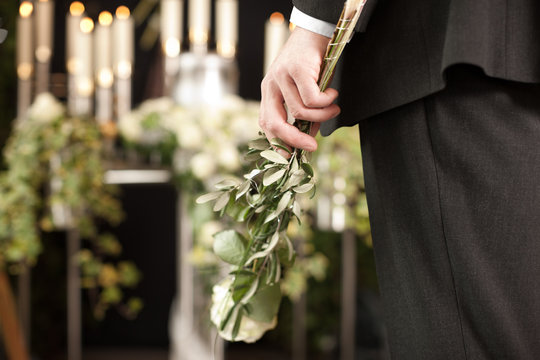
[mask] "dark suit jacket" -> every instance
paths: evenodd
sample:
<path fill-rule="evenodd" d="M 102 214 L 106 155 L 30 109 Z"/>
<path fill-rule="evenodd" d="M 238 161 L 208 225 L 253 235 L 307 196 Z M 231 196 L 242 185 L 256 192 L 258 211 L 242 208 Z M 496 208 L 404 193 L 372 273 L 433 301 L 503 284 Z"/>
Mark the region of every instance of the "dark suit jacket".
<path fill-rule="evenodd" d="M 488 76 L 523 82 L 540 82 L 540 0 L 367 0 L 367 6 L 375 8 L 371 14 L 363 15 L 362 33 L 356 33 L 344 53 L 340 100 L 342 114 L 338 120 L 325 123 L 321 131 L 326 135 L 340 126 L 350 126 L 365 118 L 413 101 L 440 90 L 445 86 L 444 71 L 451 65 L 464 63 L 480 66 Z M 293 0 L 293 4 L 302 11 L 314 17 L 336 23 L 344 3 L 340 0 Z"/>

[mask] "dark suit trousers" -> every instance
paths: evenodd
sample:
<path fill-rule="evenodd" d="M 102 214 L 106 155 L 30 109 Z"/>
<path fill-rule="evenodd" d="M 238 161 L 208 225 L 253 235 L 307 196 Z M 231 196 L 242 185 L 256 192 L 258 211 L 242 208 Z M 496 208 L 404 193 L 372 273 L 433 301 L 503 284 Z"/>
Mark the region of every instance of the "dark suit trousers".
<path fill-rule="evenodd" d="M 447 71 L 447 88 L 425 98 L 362 121 L 360 127 L 366 185 L 374 242 L 375 255 L 392 359 L 430 360 L 491 359 L 540 359 L 540 86 L 485 77 L 479 68 L 461 65 Z"/>

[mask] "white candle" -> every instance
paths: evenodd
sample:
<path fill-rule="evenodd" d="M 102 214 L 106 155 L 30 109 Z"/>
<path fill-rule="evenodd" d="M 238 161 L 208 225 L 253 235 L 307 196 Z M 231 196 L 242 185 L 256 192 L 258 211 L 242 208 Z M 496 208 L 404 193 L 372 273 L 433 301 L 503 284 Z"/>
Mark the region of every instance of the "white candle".
<path fill-rule="evenodd" d="M 160 25 L 162 46 L 164 54 L 168 57 L 174 57 L 178 56 L 181 50 L 183 22 L 183 0 L 161 0 L 161 13 Z"/>
<path fill-rule="evenodd" d="M 23 118 L 32 101 L 32 83 L 31 79 L 34 67 L 33 42 L 32 14 L 33 10 L 33 4 L 27 0 L 21 3 L 19 10 L 19 16 L 17 19 L 17 25 L 16 56 L 18 83 L 17 108 L 17 116 L 21 119 Z"/>
<path fill-rule="evenodd" d="M 206 51 L 206 49 L 209 37 L 211 8 L 210 0 L 190 0 L 188 4 L 188 15 L 189 37 L 190 42 L 194 51 Z"/>
<path fill-rule="evenodd" d="M 35 55 L 38 62 L 45 63 L 50 62 L 52 54 L 53 46 L 54 9 L 54 2 L 47 0 L 38 0 L 35 5 L 35 19 L 36 41 Z"/>
<path fill-rule="evenodd" d="M 33 70 L 33 35 L 32 20 L 33 4 L 27 0 L 21 3 L 19 10 L 19 16 L 17 20 L 17 49 L 16 53 L 17 69 L 17 75 L 22 80 L 28 80 L 32 74 Z"/>
<path fill-rule="evenodd" d="M 76 46 L 76 35 L 80 30 L 80 24 L 85 8 L 83 4 L 78 1 L 74 1 L 70 6 L 69 12 L 66 16 L 66 69 L 69 74 L 75 74 L 77 65 L 74 56 L 74 50 Z"/>
<path fill-rule="evenodd" d="M 99 14 L 98 23 L 95 30 L 94 43 L 95 74 L 98 86 L 108 88 L 112 86 L 113 82 L 112 59 L 112 49 L 111 26 L 113 19 L 111 13 L 104 11 Z"/>
<path fill-rule="evenodd" d="M 216 28 L 217 50 L 218 54 L 224 57 L 233 58 L 236 53 L 236 47 L 238 39 L 238 0 L 217 0 L 216 7 Z"/>
<path fill-rule="evenodd" d="M 77 60 L 77 67 L 74 80 L 75 84 L 76 100 L 76 106 L 75 113 L 78 115 L 88 115 L 92 113 L 92 96 L 94 92 L 93 43 L 93 39 L 92 32 L 94 28 L 94 22 L 88 16 L 80 20 L 80 27 L 79 31 L 75 33 L 76 41 L 74 52 L 74 56 Z"/>
<path fill-rule="evenodd" d="M 133 61 L 134 59 L 134 23 L 129 10 L 126 6 L 119 6 L 116 11 L 116 16 L 113 25 L 113 63 L 115 75 L 119 78 L 126 79 L 131 78 Z"/>
<path fill-rule="evenodd" d="M 113 19 L 112 14 L 106 11 L 100 13 L 94 36 L 94 65 L 96 81 L 96 97 L 95 116 L 98 123 L 104 124 L 113 120 L 113 100 L 112 87 L 114 80 L 112 65 L 112 49 L 111 26 Z"/>
<path fill-rule="evenodd" d="M 115 19 L 113 22 L 113 68 L 116 79 L 116 116 L 121 117 L 131 110 L 131 81 L 132 69 L 134 58 L 134 23 L 129 10 L 126 6 L 117 7 Z"/>
<path fill-rule="evenodd" d="M 264 72 L 265 74 L 289 36 L 289 29 L 282 14 L 275 11 L 265 25 L 265 40 L 264 63 Z"/>

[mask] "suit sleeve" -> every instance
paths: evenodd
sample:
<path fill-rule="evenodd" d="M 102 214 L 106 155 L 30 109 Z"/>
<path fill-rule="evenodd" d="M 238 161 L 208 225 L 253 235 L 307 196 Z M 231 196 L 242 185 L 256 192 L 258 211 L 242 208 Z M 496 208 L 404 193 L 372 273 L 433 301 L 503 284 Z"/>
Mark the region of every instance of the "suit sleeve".
<path fill-rule="evenodd" d="M 304 13 L 315 18 L 331 23 L 336 24 L 338 21 L 343 9 L 344 1 L 336 0 L 292 0 L 293 5 L 299 10 Z M 366 31 L 369 20 L 378 0 L 367 0 L 358 23 L 356 30 L 362 32 Z"/>

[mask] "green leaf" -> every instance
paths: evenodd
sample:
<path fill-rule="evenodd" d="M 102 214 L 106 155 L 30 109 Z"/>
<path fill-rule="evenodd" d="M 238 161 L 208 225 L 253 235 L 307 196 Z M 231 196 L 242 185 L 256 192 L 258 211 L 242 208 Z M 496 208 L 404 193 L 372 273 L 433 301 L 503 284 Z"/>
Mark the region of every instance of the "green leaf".
<path fill-rule="evenodd" d="M 259 174 L 260 174 L 262 170 L 258 169 L 254 169 L 249 173 L 244 175 L 244 178 L 248 179 L 248 180 L 253 178 Z"/>
<path fill-rule="evenodd" d="M 254 254 L 247 260 L 245 264 L 248 265 L 254 260 L 259 258 L 263 258 L 267 256 L 272 252 L 279 242 L 280 237 L 278 232 L 275 232 L 270 240 L 267 247 L 262 251 L 260 251 Z"/>
<path fill-rule="evenodd" d="M 288 145 L 278 138 L 274 138 L 273 140 L 272 138 L 271 145 L 273 146 L 283 150 L 289 154 L 290 155 L 292 155 L 292 153 Z"/>
<path fill-rule="evenodd" d="M 256 273 L 248 272 L 243 272 L 235 275 L 234 281 L 232 285 L 231 284 L 232 290 L 232 298 L 235 303 L 241 302 L 240 301 L 252 287 L 253 283 L 256 281 L 257 277 Z"/>
<path fill-rule="evenodd" d="M 262 158 L 261 157 L 259 152 L 252 152 L 254 153 L 249 153 L 244 156 L 244 159 L 249 162 L 253 162 L 257 161 Z"/>
<path fill-rule="evenodd" d="M 249 181 L 250 180 L 246 181 L 240 186 L 236 195 L 235 198 L 237 200 L 249 191 L 251 182 Z"/>
<path fill-rule="evenodd" d="M 262 151 L 260 155 L 264 158 L 278 164 L 282 164 L 286 165 L 288 164 L 288 160 L 280 154 L 278 152 L 271 150 L 264 150 L 266 151 Z"/>
<path fill-rule="evenodd" d="M 263 184 L 264 186 L 268 186 L 281 179 L 287 170 L 285 169 L 274 168 L 267 171 L 266 172 L 263 178 Z"/>
<path fill-rule="evenodd" d="M 291 199 L 292 193 L 290 192 L 286 192 L 281 198 L 276 208 L 275 212 L 278 217 L 288 206 Z"/>
<path fill-rule="evenodd" d="M 315 176 L 314 175 L 314 171 L 312 167 L 309 163 L 308 163 L 305 162 L 301 164 L 302 169 L 311 177 Z"/>
<path fill-rule="evenodd" d="M 232 195 L 228 192 L 224 192 L 218 199 L 215 204 L 213 210 L 217 212 L 218 212 L 225 208 L 225 207 L 228 203 L 230 199 L 230 195 Z"/>
<path fill-rule="evenodd" d="M 253 320 L 267 323 L 271 322 L 278 313 L 282 297 L 279 285 L 275 284 L 273 285 L 269 285 L 261 286 L 257 292 L 248 303 L 251 310 L 248 316 Z"/>
<path fill-rule="evenodd" d="M 226 179 L 222 181 L 215 185 L 215 188 L 219 190 L 230 189 L 240 185 L 240 181 L 238 179 L 234 179 L 230 178 L 232 179 Z"/>
<path fill-rule="evenodd" d="M 291 172 L 291 174 L 284 186 L 285 190 L 298 185 L 299 184 L 305 179 L 306 175 L 305 171 L 301 170 L 296 170 L 298 171 Z"/>
<path fill-rule="evenodd" d="M 297 193 L 301 193 L 301 194 L 309 192 L 314 186 L 314 183 L 310 182 L 293 188 L 293 191 Z"/>
<path fill-rule="evenodd" d="M 247 241 L 241 234 L 233 230 L 225 230 L 214 235 L 213 251 L 222 260 L 230 264 L 237 265 L 241 265 L 244 255 L 246 251 Z"/>
<path fill-rule="evenodd" d="M 219 191 L 215 192 L 213 192 L 202 195 L 197 198 L 196 201 L 197 204 L 202 204 L 216 199 L 221 196 L 223 192 Z"/>
<path fill-rule="evenodd" d="M 259 138 L 248 142 L 248 147 L 251 149 L 261 150 L 265 150 L 269 148 L 271 146 L 265 136 L 264 138 Z"/>

